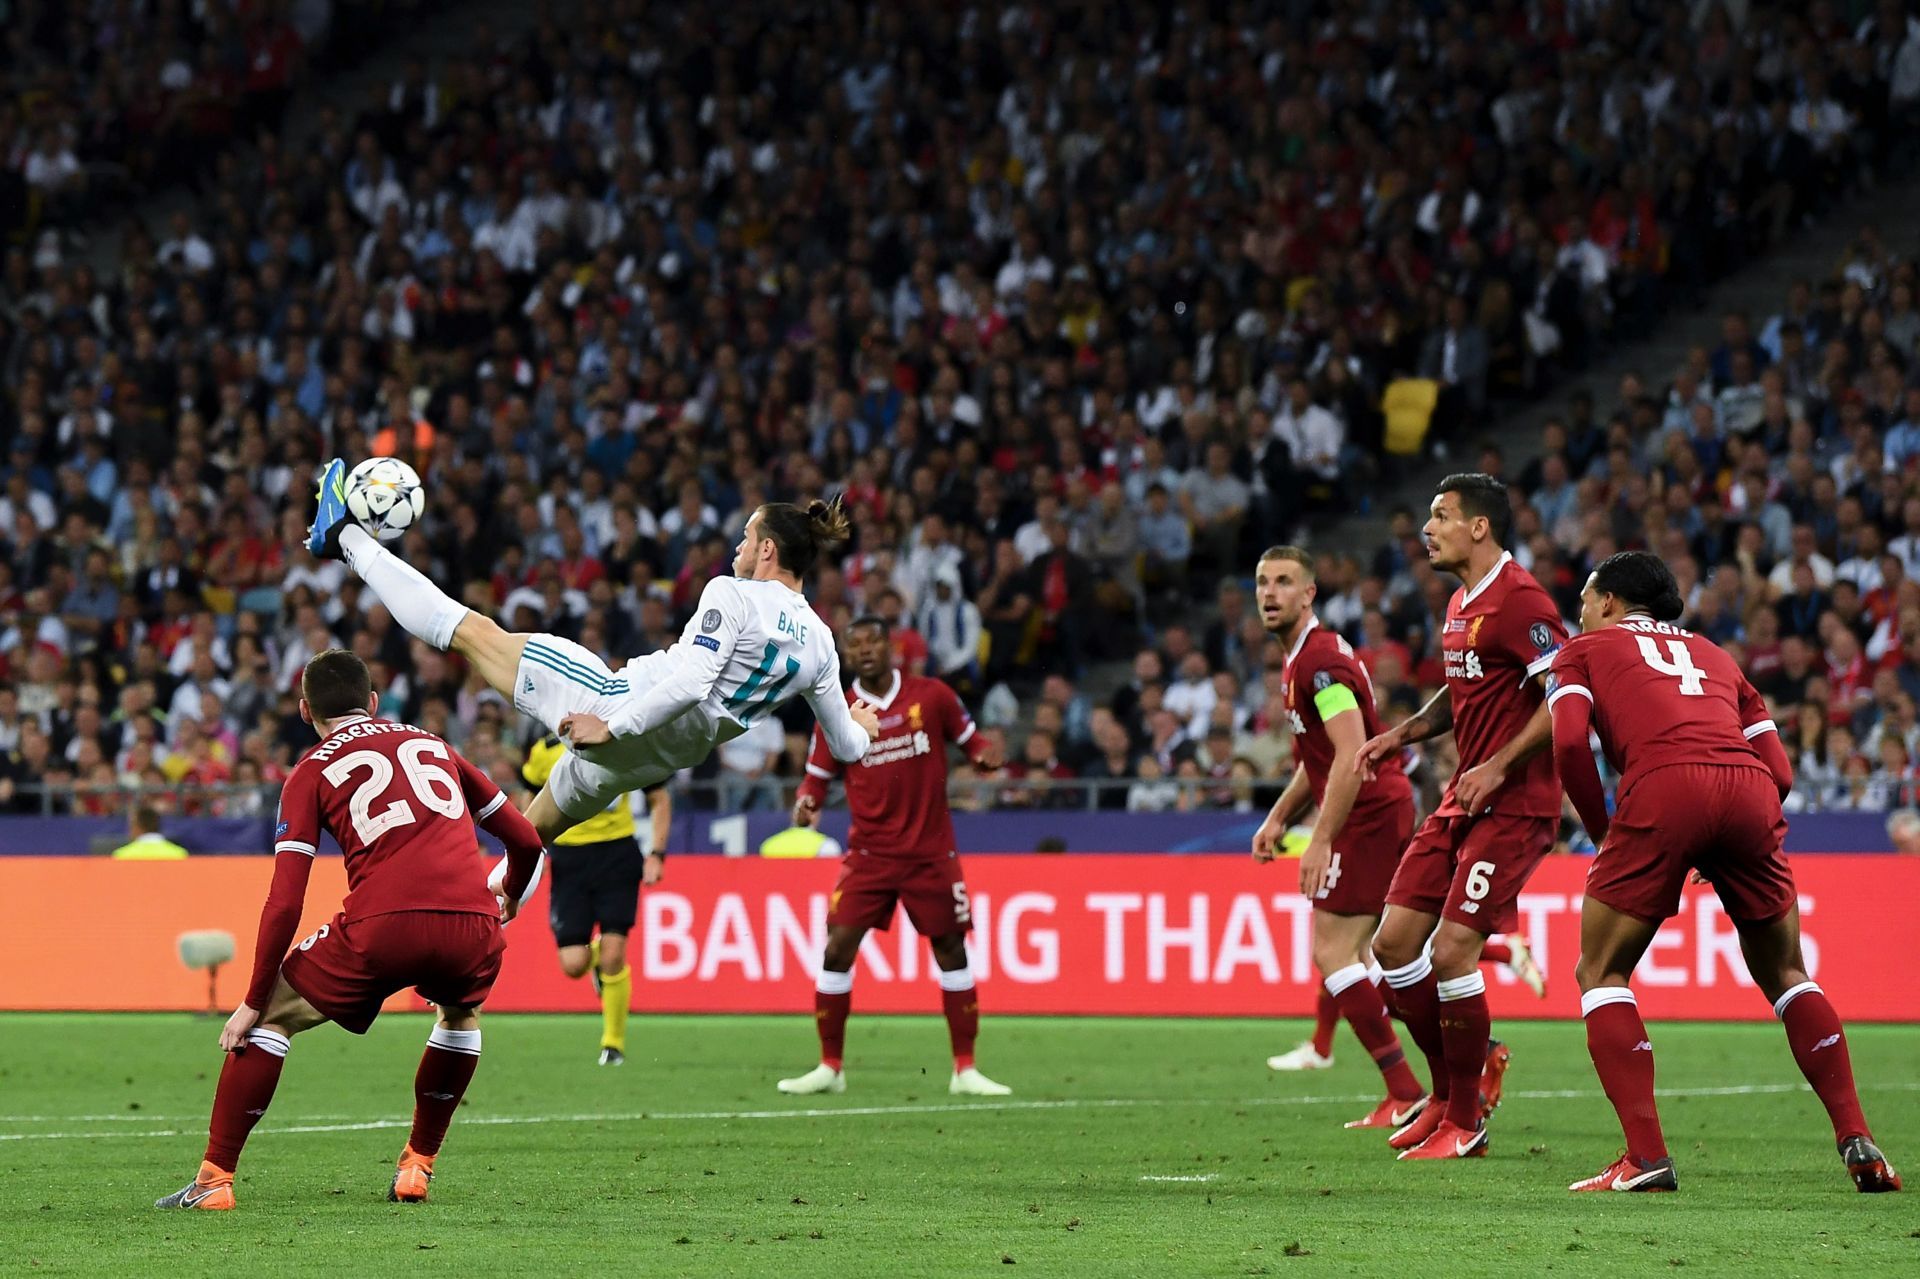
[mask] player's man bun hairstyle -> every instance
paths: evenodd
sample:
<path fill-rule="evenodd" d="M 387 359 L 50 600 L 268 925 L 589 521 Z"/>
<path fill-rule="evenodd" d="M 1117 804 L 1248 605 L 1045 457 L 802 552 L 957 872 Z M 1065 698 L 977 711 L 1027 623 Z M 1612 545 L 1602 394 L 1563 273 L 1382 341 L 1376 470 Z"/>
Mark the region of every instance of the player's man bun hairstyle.
<path fill-rule="evenodd" d="M 1457 497 L 1466 519 L 1485 518 L 1489 521 L 1490 535 L 1495 544 L 1504 549 L 1508 547 L 1512 520 L 1512 505 L 1506 484 L 1489 473 L 1476 472 L 1450 474 L 1435 487 L 1434 497 L 1453 492 Z"/>
<path fill-rule="evenodd" d="M 322 651 L 308 661 L 302 675 L 302 694 L 316 723 L 332 720 L 351 713 L 366 711 L 372 693 L 370 673 L 365 663 L 353 653 L 344 649 L 335 648 Z"/>
<path fill-rule="evenodd" d="M 1623 599 L 1632 607 L 1644 610 L 1657 621 L 1672 621 L 1680 617 L 1685 607 L 1676 579 L 1669 567 L 1656 555 L 1642 551 L 1625 551 L 1609 556 L 1596 567 L 1593 574 L 1593 584 L 1596 591 Z"/>
<path fill-rule="evenodd" d="M 803 509 L 791 503 L 768 503 L 760 508 L 762 535 L 774 541 L 781 566 L 801 578 L 807 577 L 821 557 L 847 541 L 851 532 L 850 522 L 839 495 L 829 500 L 814 500 Z"/>

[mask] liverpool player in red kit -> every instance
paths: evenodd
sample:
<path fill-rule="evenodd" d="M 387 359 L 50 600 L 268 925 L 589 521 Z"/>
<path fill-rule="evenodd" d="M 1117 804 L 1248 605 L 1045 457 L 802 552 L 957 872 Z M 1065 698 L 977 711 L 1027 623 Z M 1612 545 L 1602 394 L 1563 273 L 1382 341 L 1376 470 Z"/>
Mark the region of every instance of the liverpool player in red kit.
<path fill-rule="evenodd" d="M 1512 514 L 1505 485 L 1486 474 L 1456 474 L 1439 484 L 1423 531 L 1430 564 L 1463 580 L 1448 606 L 1441 634 L 1446 684 L 1418 714 L 1362 746 L 1356 765 L 1369 775 L 1409 744 L 1452 731 L 1459 765 L 1440 805 L 1415 835 L 1394 877 L 1373 949 L 1385 972 L 1389 1001 L 1429 1060 L 1435 1103 L 1388 1140 L 1404 1159 L 1459 1158 L 1486 1153 L 1485 1116 L 1498 1102 L 1506 1048 L 1489 1057 L 1490 1016 L 1479 962 L 1488 934 L 1515 932 L 1519 892 L 1553 843 L 1561 797 L 1546 748 L 1552 731 L 1541 686 L 1566 633 L 1550 596 L 1504 549 Z"/>
<path fill-rule="evenodd" d="M 1414 827 L 1411 785 L 1402 771 L 1388 765 L 1366 780 L 1351 766 L 1362 744 L 1381 730 L 1370 678 L 1345 639 L 1320 626 L 1312 608 L 1317 589 L 1309 554 L 1293 546 L 1266 550 L 1255 568 L 1256 597 L 1264 627 L 1287 646 L 1283 693 L 1298 763 L 1291 780 L 1252 839 L 1253 859 L 1270 862 L 1291 821 L 1312 805 L 1319 813 L 1299 867 L 1300 892 L 1313 903 L 1312 953 L 1326 990 L 1380 1069 L 1389 1094 L 1373 1111 L 1345 1126 L 1396 1128 L 1414 1118 L 1425 1105 L 1426 1092 L 1412 1072 L 1369 969 L 1366 948 L 1379 919 L 1389 884 Z"/>
<path fill-rule="evenodd" d="M 845 636 L 847 659 L 856 677 L 848 700 L 867 702 L 878 713 L 880 730 L 865 758 L 845 767 L 835 760 L 818 728 L 792 815 L 795 825 L 813 826 L 831 780 L 843 770 L 852 822 L 841 871 L 830 900 L 826 949 L 816 988 L 815 1017 L 821 1048 L 820 1065 L 803 1075 L 779 1081 L 778 1090 L 794 1095 L 845 1091 L 843 1060 L 845 1028 L 850 1009 L 853 967 L 861 941 L 870 928 L 888 929 L 898 902 L 918 932 L 927 937 L 937 965 L 954 1064 L 949 1091 L 958 1095 L 1001 1096 L 1012 1090 L 985 1077 L 973 1064 L 980 1013 L 964 938 L 971 927 L 971 910 L 957 855 L 947 795 L 947 747 L 961 746 L 981 769 L 999 768 L 998 749 L 983 738 L 952 689 L 937 679 L 906 674 L 894 669 L 887 622 L 869 615 L 853 622 Z"/>
<path fill-rule="evenodd" d="M 272 1100 L 292 1035 L 330 1020 L 355 1034 L 365 1034 L 387 997 L 410 985 L 436 1006 L 439 1014 L 415 1078 L 416 1106 L 412 1128 L 389 1190 L 390 1200 L 416 1202 L 426 1199 L 435 1157 L 477 1065 L 482 1042 L 476 1014 L 496 979 L 504 946 L 500 924 L 512 916 L 535 871 L 542 846 L 533 827 L 486 777 L 436 736 L 406 725 L 374 721 L 370 674 L 358 656 L 330 649 L 311 658 L 303 674 L 300 713 L 322 739 L 295 767 L 283 789 L 275 842 L 275 873 L 260 923 L 249 993 L 221 1032 L 219 1043 L 228 1054 L 218 1082 L 204 1161 L 194 1181 L 155 1205 L 166 1208 L 228 1209 L 234 1207 L 233 1174 L 248 1135 Z M 321 831 L 331 833 L 342 848 L 350 889 L 339 913 L 289 953 Z M 493 895 L 474 833 L 475 821 L 504 842 L 508 856 L 503 897 Z"/>
<path fill-rule="evenodd" d="M 1590 1054 L 1627 1137 L 1627 1150 L 1612 1165 L 1569 1189 L 1671 1191 L 1677 1186 L 1656 1111 L 1652 1046 L 1628 981 L 1663 921 L 1675 914 L 1690 869 L 1712 885 L 1735 925 L 1750 973 L 1784 1024 L 1794 1058 L 1828 1112 L 1842 1159 L 1859 1191 L 1898 1191 L 1900 1179 L 1874 1144 L 1860 1106 L 1842 1025 L 1802 961 L 1795 883 L 1781 847 L 1786 828 L 1780 801 L 1792 786 L 1792 768 L 1765 704 L 1730 656 L 1710 641 L 1670 624 L 1683 610 L 1677 583 L 1664 563 L 1645 552 L 1622 552 L 1599 563 L 1581 594 L 1581 633 L 1554 658 L 1549 696 L 1555 757 L 1568 794 L 1599 848 L 1586 879 L 1578 975 Z M 1610 818 L 1588 739 L 1593 731 L 1620 777 L 1617 810 Z"/>

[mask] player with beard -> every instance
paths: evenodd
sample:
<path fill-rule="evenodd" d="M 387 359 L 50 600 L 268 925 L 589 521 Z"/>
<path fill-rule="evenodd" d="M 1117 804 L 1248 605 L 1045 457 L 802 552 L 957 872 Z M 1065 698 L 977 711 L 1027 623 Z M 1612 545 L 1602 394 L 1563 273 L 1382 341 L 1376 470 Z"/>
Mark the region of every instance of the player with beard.
<path fill-rule="evenodd" d="M 1395 874 L 1373 950 L 1384 969 L 1391 1004 L 1429 1060 L 1435 1103 L 1388 1140 L 1404 1160 L 1483 1156 L 1487 1148 L 1485 1117 L 1499 1102 L 1508 1050 L 1490 1045 L 1490 1014 L 1479 964 L 1488 935 L 1516 931 L 1519 892 L 1552 845 L 1560 813 L 1560 791 L 1546 747 L 1552 734 L 1543 690 L 1548 667 L 1567 635 L 1551 597 L 1506 551 L 1512 511 L 1505 484 L 1488 474 L 1449 475 L 1437 488 L 1423 532 L 1430 564 L 1462 580 L 1448 605 L 1442 631 L 1445 685 L 1419 713 L 1361 747 L 1356 766 L 1368 776 L 1407 746 L 1452 731 L 1460 761 L 1440 805 L 1417 832 Z"/>
<path fill-rule="evenodd" d="M 1299 547 L 1277 546 L 1265 551 L 1255 569 L 1256 598 L 1264 627 L 1288 649 L 1282 689 L 1298 762 L 1291 780 L 1252 839 L 1254 861 L 1271 862 L 1290 824 L 1311 806 L 1319 812 L 1299 866 L 1299 891 L 1313 903 L 1312 955 L 1327 992 L 1379 1067 L 1389 1095 L 1366 1115 L 1346 1123 L 1349 1128 L 1400 1128 L 1427 1106 L 1427 1093 L 1411 1070 L 1369 967 L 1367 945 L 1379 921 L 1388 888 L 1414 826 L 1411 784 L 1402 770 L 1388 765 L 1365 779 L 1353 764 L 1363 744 L 1381 731 L 1370 677 L 1345 639 L 1319 624 L 1312 607 L 1317 591 L 1310 555 Z"/>

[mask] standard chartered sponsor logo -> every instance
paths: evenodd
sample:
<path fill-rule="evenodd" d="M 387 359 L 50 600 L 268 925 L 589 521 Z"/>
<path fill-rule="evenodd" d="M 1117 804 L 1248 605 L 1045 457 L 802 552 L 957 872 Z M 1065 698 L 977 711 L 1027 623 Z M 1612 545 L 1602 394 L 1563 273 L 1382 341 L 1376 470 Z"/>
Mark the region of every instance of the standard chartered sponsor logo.
<path fill-rule="evenodd" d="M 869 767 L 887 764 L 929 753 L 932 749 L 930 738 L 924 730 L 883 739 L 874 743 L 865 757 L 860 761 L 862 766 Z"/>

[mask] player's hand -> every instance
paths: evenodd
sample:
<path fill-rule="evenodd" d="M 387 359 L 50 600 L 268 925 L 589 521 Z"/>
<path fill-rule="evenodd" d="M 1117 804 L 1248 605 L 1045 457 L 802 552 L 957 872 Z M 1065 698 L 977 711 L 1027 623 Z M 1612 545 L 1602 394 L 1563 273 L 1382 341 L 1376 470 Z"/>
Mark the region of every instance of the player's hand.
<path fill-rule="evenodd" d="M 792 825 L 796 827 L 813 828 L 818 818 L 818 811 L 815 801 L 810 797 L 802 795 L 796 799 L 791 816 Z"/>
<path fill-rule="evenodd" d="M 1354 770 L 1367 780 L 1372 780 L 1379 762 L 1403 749 L 1397 730 L 1390 730 L 1367 741 L 1355 754 Z"/>
<path fill-rule="evenodd" d="M 1284 836 L 1286 828 L 1284 823 L 1277 822 L 1270 815 L 1256 831 L 1253 837 L 1251 850 L 1253 860 L 1259 864 L 1269 863 L 1276 859 L 1280 842 Z"/>
<path fill-rule="evenodd" d="M 1694 868 L 1689 872 L 1688 883 L 1695 886 L 1709 886 L 1711 881 L 1700 869 Z"/>
<path fill-rule="evenodd" d="M 1328 885 L 1327 879 L 1332 859 L 1332 851 L 1330 843 L 1317 837 L 1311 839 L 1301 856 L 1299 874 L 1299 886 L 1301 894 L 1310 900 L 1318 898 Z"/>
<path fill-rule="evenodd" d="M 997 772 L 1005 763 L 1004 745 L 997 740 L 990 739 L 984 744 L 976 761 L 976 769 L 983 772 Z"/>
<path fill-rule="evenodd" d="M 643 886 L 652 886 L 658 884 L 664 876 L 664 860 L 658 853 L 648 853 L 643 860 L 643 869 L 642 882 Z"/>
<path fill-rule="evenodd" d="M 1489 807 L 1493 796 L 1507 781 L 1507 770 L 1489 761 L 1463 772 L 1455 782 L 1454 792 L 1456 800 L 1468 815 L 1477 815 Z"/>
<path fill-rule="evenodd" d="M 500 910 L 500 919 L 502 924 L 510 922 L 516 917 L 520 906 L 519 900 L 510 895 L 503 892 L 496 892 L 496 897 Z"/>
<path fill-rule="evenodd" d="M 850 706 L 850 717 L 865 730 L 871 740 L 877 740 L 880 730 L 879 718 L 874 707 L 864 700 L 858 700 Z"/>
<path fill-rule="evenodd" d="M 593 747 L 611 741 L 611 732 L 605 720 L 588 713 L 573 713 L 564 717 L 558 726 L 559 735 L 568 741 L 574 749 Z"/>
<path fill-rule="evenodd" d="M 232 1015 L 221 1031 L 218 1042 L 224 1052 L 241 1052 L 246 1046 L 248 1033 L 258 1025 L 262 1012 L 242 1003 Z"/>

